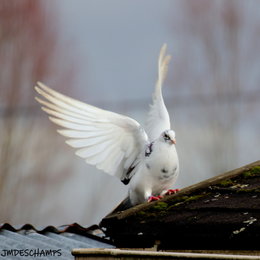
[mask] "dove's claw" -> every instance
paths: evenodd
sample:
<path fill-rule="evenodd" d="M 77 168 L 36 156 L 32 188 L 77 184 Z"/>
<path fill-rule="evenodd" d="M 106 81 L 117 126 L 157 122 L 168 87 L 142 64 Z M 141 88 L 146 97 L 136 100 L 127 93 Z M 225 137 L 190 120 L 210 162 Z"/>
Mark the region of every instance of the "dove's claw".
<path fill-rule="evenodd" d="M 165 195 L 169 195 L 174 194 L 180 191 L 180 189 L 169 189 L 165 194 Z"/>
<path fill-rule="evenodd" d="M 151 196 L 148 198 L 148 202 L 156 201 L 161 199 L 163 197 L 161 196 Z"/>

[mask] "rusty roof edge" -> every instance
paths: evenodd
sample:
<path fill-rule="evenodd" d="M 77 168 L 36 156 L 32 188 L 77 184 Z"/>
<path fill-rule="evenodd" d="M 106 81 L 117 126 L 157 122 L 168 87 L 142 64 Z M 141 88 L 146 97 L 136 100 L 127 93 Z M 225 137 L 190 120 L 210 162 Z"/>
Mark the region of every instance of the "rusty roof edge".
<path fill-rule="evenodd" d="M 180 197 L 184 195 L 188 195 L 195 191 L 200 191 L 198 190 L 204 189 L 212 185 L 214 185 L 221 181 L 223 181 L 227 179 L 235 177 L 246 171 L 247 171 L 256 166 L 260 166 L 260 160 L 254 162 L 238 168 L 221 174 L 205 180 L 187 187 L 182 189 L 177 193 L 172 195 L 166 196 L 160 200 L 158 201 L 140 204 L 124 211 L 119 212 L 106 216 L 101 222 L 101 227 L 104 220 L 117 219 L 119 220 L 133 215 L 140 211 L 140 210 L 144 210 L 148 209 L 156 204 L 160 202 L 165 202 L 174 198 L 176 198 Z"/>
<path fill-rule="evenodd" d="M 78 248 L 72 249 L 72 255 L 79 257 L 90 257 L 88 258 L 102 257 L 108 259 L 112 259 L 109 257 L 118 258 L 124 258 L 129 257 L 134 258 L 138 257 L 138 259 L 156 259 L 156 258 L 160 259 L 164 258 L 165 259 L 205 259 L 225 259 L 240 260 L 238 259 L 244 260 L 251 259 L 260 260 L 260 256 L 249 255 L 235 254 L 215 253 L 193 252 L 179 252 L 177 251 L 173 252 L 159 251 L 137 250 L 121 249 L 115 248 L 117 249 L 95 248 L 96 249 L 90 248 L 84 249 Z"/>

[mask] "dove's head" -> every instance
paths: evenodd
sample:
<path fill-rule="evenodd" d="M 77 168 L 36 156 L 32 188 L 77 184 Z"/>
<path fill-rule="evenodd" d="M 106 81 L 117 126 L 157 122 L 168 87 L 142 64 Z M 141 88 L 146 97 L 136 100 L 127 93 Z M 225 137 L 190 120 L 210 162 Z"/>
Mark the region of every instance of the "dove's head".
<path fill-rule="evenodd" d="M 175 132 L 172 130 L 168 130 L 164 131 L 161 135 L 160 139 L 164 142 L 168 143 L 169 144 L 176 144 Z"/>

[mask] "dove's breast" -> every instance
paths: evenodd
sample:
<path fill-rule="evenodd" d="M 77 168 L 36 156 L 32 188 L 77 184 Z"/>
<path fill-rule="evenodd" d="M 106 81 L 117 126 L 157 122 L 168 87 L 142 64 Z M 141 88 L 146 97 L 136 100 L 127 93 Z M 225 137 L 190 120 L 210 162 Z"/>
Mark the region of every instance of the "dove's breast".
<path fill-rule="evenodd" d="M 159 143 L 154 149 L 150 156 L 146 160 L 145 164 L 147 168 L 152 179 L 152 195 L 159 195 L 164 191 L 170 189 L 176 180 L 179 172 L 179 162 L 177 153 L 175 145 L 170 145 L 166 143 Z"/>
<path fill-rule="evenodd" d="M 179 172 L 179 164 L 178 157 L 175 146 L 162 143 L 155 143 L 152 148 L 152 152 L 148 154 L 144 159 L 139 165 L 136 173 L 131 180 L 130 185 L 129 194 L 132 205 L 138 204 L 148 200 L 147 199 L 151 196 L 155 196 L 159 195 L 163 193 L 172 187 L 175 182 Z"/>

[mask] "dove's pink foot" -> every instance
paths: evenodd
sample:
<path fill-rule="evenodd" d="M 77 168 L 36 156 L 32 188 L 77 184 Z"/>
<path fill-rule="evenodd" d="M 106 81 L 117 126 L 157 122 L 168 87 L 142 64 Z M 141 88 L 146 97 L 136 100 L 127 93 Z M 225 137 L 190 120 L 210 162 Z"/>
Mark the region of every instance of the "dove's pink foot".
<path fill-rule="evenodd" d="M 169 189 L 165 194 L 165 195 L 169 195 L 174 194 L 180 191 L 180 189 Z"/>
<path fill-rule="evenodd" d="M 162 199 L 162 196 L 151 196 L 148 198 L 148 202 L 156 201 Z"/>

